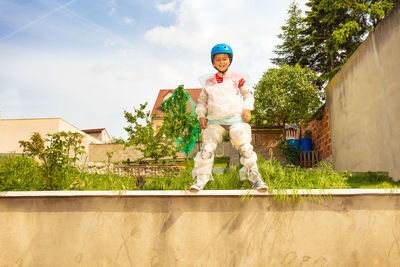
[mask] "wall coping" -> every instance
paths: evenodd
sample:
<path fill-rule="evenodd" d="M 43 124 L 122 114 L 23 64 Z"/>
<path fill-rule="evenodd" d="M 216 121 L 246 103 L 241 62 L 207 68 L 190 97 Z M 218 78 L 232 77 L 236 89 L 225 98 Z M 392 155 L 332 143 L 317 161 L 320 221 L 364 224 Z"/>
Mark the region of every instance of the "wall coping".
<path fill-rule="evenodd" d="M 261 193 L 255 190 L 205 190 L 195 193 L 183 190 L 153 190 L 141 191 L 137 190 L 129 191 L 8 191 L 0 192 L 0 198 L 37 197 L 196 197 L 198 196 L 203 197 L 216 196 L 214 197 L 235 196 L 242 196 L 246 195 L 253 196 L 265 196 L 265 197 L 282 194 L 291 195 L 320 195 L 341 196 L 364 195 L 380 195 L 384 196 L 389 195 L 400 195 L 400 189 L 303 189 L 295 190 L 291 189 L 289 190 L 275 190 L 271 193 Z"/>

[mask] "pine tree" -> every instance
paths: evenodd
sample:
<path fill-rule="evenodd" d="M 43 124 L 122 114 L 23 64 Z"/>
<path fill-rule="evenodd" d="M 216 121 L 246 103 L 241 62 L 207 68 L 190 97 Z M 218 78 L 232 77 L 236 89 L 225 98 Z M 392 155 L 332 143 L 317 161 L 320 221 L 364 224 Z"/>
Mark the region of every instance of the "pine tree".
<path fill-rule="evenodd" d="M 285 25 L 281 27 L 282 33 L 277 35 L 278 38 L 282 39 L 283 43 L 279 45 L 277 45 L 275 50 L 273 51 L 278 57 L 271 59 L 271 62 L 277 65 L 281 65 L 285 64 L 292 65 L 299 63 L 303 65 L 306 64 L 302 51 L 302 47 L 299 45 L 302 37 L 300 32 L 303 28 L 303 24 L 304 24 L 302 16 L 301 17 L 302 12 L 299 8 L 297 2 L 293 1 L 290 6 L 288 12 L 289 17 L 286 21 Z"/>
<path fill-rule="evenodd" d="M 282 27 L 283 32 L 279 37 L 283 40 L 283 44 L 277 47 L 276 54 L 283 57 L 275 59 L 271 62 L 278 64 L 285 64 L 293 65 L 297 62 L 303 67 L 308 67 L 320 74 L 320 78 L 326 81 L 331 79 L 367 36 L 369 32 L 373 30 L 381 19 L 390 11 L 398 0 L 343 0 L 339 1 L 333 0 L 310 0 L 306 5 L 311 8 L 306 13 L 306 17 L 295 24 L 298 13 L 294 13 L 293 2 L 288 12 L 290 16 L 286 25 Z M 294 34 L 293 30 L 289 31 L 289 29 L 297 29 L 297 37 L 291 37 L 289 33 Z M 290 44 L 289 40 L 296 40 Z M 297 24 L 299 28 L 292 26 Z M 294 61 L 293 55 L 297 55 Z"/>

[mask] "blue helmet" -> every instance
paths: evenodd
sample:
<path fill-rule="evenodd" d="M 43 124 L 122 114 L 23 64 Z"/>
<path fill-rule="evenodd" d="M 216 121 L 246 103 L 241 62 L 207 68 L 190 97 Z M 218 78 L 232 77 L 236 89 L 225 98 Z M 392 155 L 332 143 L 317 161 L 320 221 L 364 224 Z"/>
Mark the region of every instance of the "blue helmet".
<path fill-rule="evenodd" d="M 211 60 L 213 64 L 213 59 L 216 54 L 225 53 L 229 55 L 231 63 L 233 58 L 233 53 L 232 49 L 229 45 L 222 43 L 214 46 L 211 51 Z"/>

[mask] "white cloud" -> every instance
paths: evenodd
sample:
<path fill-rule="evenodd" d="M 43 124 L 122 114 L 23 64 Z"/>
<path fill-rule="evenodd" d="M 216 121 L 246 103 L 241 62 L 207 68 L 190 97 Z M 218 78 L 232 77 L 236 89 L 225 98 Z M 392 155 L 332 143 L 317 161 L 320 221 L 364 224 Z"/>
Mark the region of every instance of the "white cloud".
<path fill-rule="evenodd" d="M 156 5 L 157 9 L 161 12 L 174 12 L 176 7 L 176 1 L 172 1 L 170 2 L 165 4 L 157 3 Z"/>
<path fill-rule="evenodd" d="M 116 10 L 113 6 L 109 11 L 110 16 L 111 15 L 114 15 Z"/>
<path fill-rule="evenodd" d="M 104 43 L 104 47 L 107 48 L 115 45 L 119 42 L 117 40 L 108 38 L 109 39 L 106 39 Z"/>
<path fill-rule="evenodd" d="M 116 136 L 125 136 L 123 128 L 126 124 L 123 114 L 123 109 L 130 110 L 145 102 L 149 102 L 148 107 L 151 111 L 159 89 L 166 88 L 175 88 L 181 83 L 185 83 L 192 87 L 197 86 L 196 77 L 199 71 L 182 61 L 173 62 L 168 53 L 163 57 L 155 57 L 152 52 L 144 47 L 122 48 L 111 50 L 100 55 L 96 51 L 92 52 L 39 51 L 32 49 L 26 49 L 1 46 L 1 50 L 8 50 L 8 55 L 3 54 L 0 63 L 1 74 L 0 89 L 0 108 L 5 118 L 56 117 L 60 117 L 81 128 L 107 128 L 110 134 Z"/>
<path fill-rule="evenodd" d="M 273 57 L 272 51 L 279 41 L 276 35 L 280 33 L 280 28 L 284 23 L 286 16 L 286 12 L 289 7 L 290 1 L 269 1 L 259 0 L 255 1 L 233 0 L 228 2 L 222 1 L 205 0 L 201 1 L 182 0 L 178 2 L 173 2 L 157 7 L 160 11 L 164 11 L 173 5 L 177 15 L 177 23 L 168 27 L 158 26 L 146 32 L 145 38 L 154 43 L 167 47 L 174 48 L 178 47 L 189 53 L 195 53 L 204 55 L 208 55 L 213 45 L 223 42 L 231 45 L 234 51 L 234 63 L 238 63 L 239 68 L 247 68 L 243 71 L 249 72 L 253 77 L 253 81 L 258 80 L 263 72 L 270 66 L 269 58 Z"/>
<path fill-rule="evenodd" d="M 127 24 L 135 24 L 136 23 L 135 19 L 134 19 L 130 17 L 124 17 L 123 20 L 124 23 Z"/>
<path fill-rule="evenodd" d="M 106 127 L 110 134 L 116 136 L 125 136 L 123 128 L 126 124 L 123 115 L 123 109 L 131 110 L 147 100 L 151 110 L 159 89 L 175 88 L 183 82 L 186 88 L 199 88 L 197 77 L 202 74 L 214 71 L 210 63 L 210 50 L 213 45 L 220 42 L 225 42 L 231 45 L 234 51 L 234 59 L 232 68 L 248 72 L 254 84 L 269 65 L 269 58 L 273 56 L 271 49 L 280 42 L 276 37 L 286 17 L 286 11 L 291 1 L 268 1 L 254 0 L 250 6 L 248 1 L 233 0 L 226 2 L 177 0 L 164 4 L 155 4 L 160 12 L 173 12 L 176 16 L 176 23 L 168 27 L 157 26 L 150 30 L 143 36 L 135 36 L 134 42 L 129 36 L 119 35 L 98 24 L 69 10 L 62 10 L 79 23 L 66 23 L 56 28 L 64 29 L 63 36 L 71 36 L 78 41 L 92 40 L 97 45 L 84 48 L 74 42 L 79 51 L 64 47 L 57 49 L 36 47 L 0 44 L 0 107 L 5 118 L 60 117 L 81 128 L 97 128 Z M 125 23 L 136 23 L 133 18 L 126 17 Z"/>

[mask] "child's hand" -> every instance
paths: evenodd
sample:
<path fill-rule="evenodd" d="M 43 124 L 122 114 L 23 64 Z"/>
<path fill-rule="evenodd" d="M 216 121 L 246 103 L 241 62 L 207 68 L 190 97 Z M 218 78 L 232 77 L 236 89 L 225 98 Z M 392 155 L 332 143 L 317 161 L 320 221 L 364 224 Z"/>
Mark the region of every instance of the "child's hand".
<path fill-rule="evenodd" d="M 242 115 L 243 121 L 247 123 L 248 122 L 251 120 L 251 111 L 246 109 L 244 111 L 243 109 Z"/>
<path fill-rule="evenodd" d="M 207 125 L 207 119 L 203 117 L 199 118 L 199 121 L 201 129 L 206 129 Z"/>

